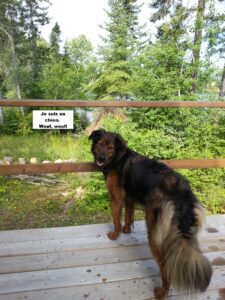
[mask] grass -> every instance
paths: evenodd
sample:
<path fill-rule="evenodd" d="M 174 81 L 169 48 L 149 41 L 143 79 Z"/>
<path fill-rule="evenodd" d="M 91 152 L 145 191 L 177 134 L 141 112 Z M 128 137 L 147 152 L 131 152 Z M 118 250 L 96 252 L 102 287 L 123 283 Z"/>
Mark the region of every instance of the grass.
<path fill-rule="evenodd" d="M 13 178 L 0 177 L 0 230 L 31 228 L 49 227 L 73 225 L 92 224 L 97 223 L 112 222 L 111 213 L 104 181 L 101 174 L 84 174 L 81 176 L 77 174 L 66 174 L 55 176 L 60 183 L 48 185 L 35 185 Z M 136 219 L 142 219 L 144 215 L 140 207 L 136 213 Z"/>
<path fill-rule="evenodd" d="M 30 158 L 35 157 L 40 161 L 47 160 L 53 161 L 57 159 L 61 159 L 64 160 L 68 159 L 83 160 L 91 160 L 92 158 L 90 151 L 90 147 L 87 136 L 83 135 L 79 137 L 75 137 L 72 135 L 63 135 L 41 134 L 34 134 L 36 135 L 24 136 L 0 136 L 0 143 L 1 147 L 0 152 L 0 159 L 4 159 L 4 156 L 9 156 L 13 157 L 15 162 L 21 157 L 23 157 L 29 162 Z"/>
<path fill-rule="evenodd" d="M 102 173 L 83 173 L 81 174 L 55 174 L 54 177 L 47 177 L 53 180 L 57 179 L 58 183 L 36 185 L 28 183 L 12 177 L 0 177 L 0 230 L 45 227 L 75 225 L 112 222 L 111 210 L 109 205 L 107 193 Z M 71 135 L 64 135 L 39 134 L 28 136 L 0 136 L 0 161 L 5 156 L 13 156 L 15 163 L 19 157 L 23 157 L 28 161 L 33 157 L 37 157 L 39 161 L 46 160 L 65 159 L 74 159 L 78 161 L 91 161 L 90 144 L 86 135 L 75 137 Z M 225 213 L 225 202 L 224 171 L 218 169 L 214 170 L 185 170 L 181 172 L 190 180 L 196 194 L 206 207 L 208 212 L 212 214 L 219 213 Z M 137 207 L 135 215 L 136 220 L 143 219 L 143 212 L 141 207 Z M 220 178 L 220 181 L 215 183 L 215 178 Z"/>

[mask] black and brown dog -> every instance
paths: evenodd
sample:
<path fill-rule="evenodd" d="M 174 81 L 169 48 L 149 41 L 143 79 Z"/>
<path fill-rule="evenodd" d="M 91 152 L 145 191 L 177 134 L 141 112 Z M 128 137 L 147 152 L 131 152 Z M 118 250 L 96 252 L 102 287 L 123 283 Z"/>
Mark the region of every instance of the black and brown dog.
<path fill-rule="evenodd" d="M 95 158 L 95 162 L 104 174 L 111 204 L 114 226 L 114 231 L 108 233 L 108 237 L 112 240 L 116 239 L 122 231 L 125 233 L 130 233 L 134 218 L 134 202 L 142 203 L 145 207 L 148 238 L 152 253 L 159 265 L 163 284 L 161 288 L 155 288 L 155 295 L 156 299 L 167 299 L 170 284 L 173 284 L 175 287 L 188 293 L 199 291 L 204 291 L 208 287 L 212 273 L 212 268 L 207 258 L 203 256 L 199 248 L 197 238 L 197 234 L 201 227 L 204 220 L 204 210 L 202 206 L 198 201 L 192 191 L 187 180 L 183 177 L 164 164 L 136 153 L 127 147 L 125 142 L 120 135 L 102 130 L 97 130 L 92 132 L 89 138 L 92 140 L 92 152 Z M 123 206 L 125 206 L 125 224 L 122 228 L 121 221 L 121 211 Z"/>

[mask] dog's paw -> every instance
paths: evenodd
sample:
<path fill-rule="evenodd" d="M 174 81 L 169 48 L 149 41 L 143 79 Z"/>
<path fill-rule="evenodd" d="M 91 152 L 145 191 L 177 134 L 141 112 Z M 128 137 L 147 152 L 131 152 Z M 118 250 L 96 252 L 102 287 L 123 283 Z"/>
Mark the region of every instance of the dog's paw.
<path fill-rule="evenodd" d="M 158 300 L 166 300 L 168 299 L 167 294 L 163 288 L 158 287 L 157 286 L 154 290 L 155 299 Z"/>
<path fill-rule="evenodd" d="M 130 233 L 131 233 L 131 226 L 129 225 L 124 225 L 122 229 L 123 233 L 127 234 Z"/>
<path fill-rule="evenodd" d="M 119 235 L 120 234 L 114 231 L 112 231 L 107 234 L 107 235 L 110 240 L 116 240 L 118 237 Z"/>

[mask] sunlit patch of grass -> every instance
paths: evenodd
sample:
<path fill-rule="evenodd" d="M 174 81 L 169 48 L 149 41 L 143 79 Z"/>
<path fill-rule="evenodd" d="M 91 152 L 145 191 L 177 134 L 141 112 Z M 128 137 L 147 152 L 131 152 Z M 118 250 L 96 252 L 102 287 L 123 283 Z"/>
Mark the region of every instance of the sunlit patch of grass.
<path fill-rule="evenodd" d="M 64 135 L 40 134 L 34 134 L 36 135 L 24 136 L 0 136 L 0 142 L 1 146 L 0 151 L 0 159 L 2 159 L 6 156 L 10 156 L 14 158 L 14 161 L 17 161 L 19 157 L 24 157 L 28 162 L 32 157 L 36 157 L 39 161 L 48 160 L 53 161 L 57 159 L 68 160 L 66 159 L 83 160 L 91 160 L 92 158 L 90 151 L 90 145 L 88 141 L 88 137 L 83 134 L 78 137 L 74 137 L 72 134 Z"/>

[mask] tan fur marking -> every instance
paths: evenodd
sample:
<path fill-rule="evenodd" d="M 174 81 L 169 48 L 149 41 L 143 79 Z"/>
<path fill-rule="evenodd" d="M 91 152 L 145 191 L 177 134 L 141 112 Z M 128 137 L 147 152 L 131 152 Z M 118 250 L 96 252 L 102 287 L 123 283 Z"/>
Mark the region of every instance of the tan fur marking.
<path fill-rule="evenodd" d="M 159 246 L 161 246 L 164 240 L 167 236 L 171 228 L 173 215 L 174 215 L 174 206 L 171 200 L 170 202 L 162 203 L 161 210 L 160 214 L 159 214 L 158 218 L 154 231 L 154 237 L 155 243 Z"/>
<path fill-rule="evenodd" d="M 204 208 L 202 204 L 198 202 L 198 203 L 195 204 L 194 212 L 196 216 L 198 223 L 198 231 L 200 231 L 205 224 L 205 212 Z"/>

